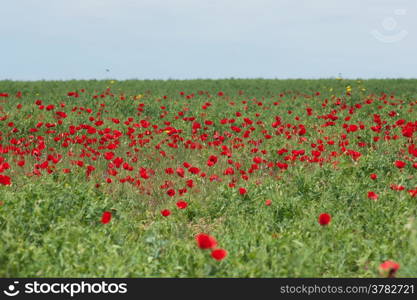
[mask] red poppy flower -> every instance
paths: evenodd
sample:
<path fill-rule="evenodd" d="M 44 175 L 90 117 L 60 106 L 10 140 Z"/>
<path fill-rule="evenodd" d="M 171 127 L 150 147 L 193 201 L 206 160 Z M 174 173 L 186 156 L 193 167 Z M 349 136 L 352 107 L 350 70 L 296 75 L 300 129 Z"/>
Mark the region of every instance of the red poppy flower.
<path fill-rule="evenodd" d="M 320 225 L 325 226 L 329 224 L 331 220 L 331 216 L 330 215 L 326 213 L 322 213 L 322 215 L 321 213 L 318 219 L 318 221 Z"/>
<path fill-rule="evenodd" d="M 394 162 L 396 163 L 394 163 L 396 167 L 400 169 L 405 167 L 406 165 L 406 163 L 402 161 L 398 160 L 396 161 Z"/>
<path fill-rule="evenodd" d="M 247 193 L 247 190 L 244 188 L 239 188 L 239 191 L 240 195 L 243 195 Z"/>
<path fill-rule="evenodd" d="M 210 167 L 216 164 L 218 160 L 217 156 L 211 155 L 208 160 L 207 163 L 208 166 Z"/>
<path fill-rule="evenodd" d="M 11 185 L 11 180 L 9 176 L 3 175 L 0 174 L 0 184 L 5 185 Z"/>
<path fill-rule="evenodd" d="M 195 237 L 195 238 L 199 248 L 202 249 L 211 249 L 216 247 L 217 246 L 217 242 L 215 238 L 207 234 L 201 233 Z"/>
<path fill-rule="evenodd" d="M 265 205 L 268 206 L 270 206 L 272 204 L 272 200 L 269 199 L 265 201 Z"/>
<path fill-rule="evenodd" d="M 191 179 L 186 181 L 186 185 L 191 188 L 194 186 L 194 181 Z"/>
<path fill-rule="evenodd" d="M 409 195 L 412 197 L 416 197 L 417 195 L 417 188 L 413 190 L 408 190 Z"/>
<path fill-rule="evenodd" d="M 112 152 L 106 152 L 104 155 L 104 156 L 106 160 L 110 160 L 114 157 L 114 153 Z"/>
<path fill-rule="evenodd" d="M 262 158 L 260 157 L 254 157 L 253 159 L 253 163 L 254 161 L 257 165 L 258 164 L 262 163 Z"/>
<path fill-rule="evenodd" d="M 370 176 L 370 177 L 372 180 L 376 180 L 378 176 L 377 175 L 377 174 L 372 173 Z"/>
<path fill-rule="evenodd" d="M 179 209 L 185 209 L 188 205 L 189 204 L 185 201 L 178 201 L 176 204 Z"/>
<path fill-rule="evenodd" d="M 401 191 L 405 189 L 405 187 L 401 185 L 391 184 L 390 188 L 393 190 L 397 191 Z"/>
<path fill-rule="evenodd" d="M 167 209 L 161 211 L 162 216 L 167 217 L 171 214 L 171 211 Z"/>
<path fill-rule="evenodd" d="M 368 198 L 373 200 L 377 200 L 379 196 L 375 193 L 375 192 L 372 191 L 368 192 Z"/>
<path fill-rule="evenodd" d="M 227 257 L 227 251 L 223 249 L 216 249 L 211 252 L 211 255 L 215 260 L 220 261 Z"/>
<path fill-rule="evenodd" d="M 193 174 L 198 174 L 200 171 L 200 169 L 196 167 L 191 167 L 187 170 Z"/>
<path fill-rule="evenodd" d="M 234 169 L 231 167 L 227 168 L 223 173 L 225 175 L 233 175 L 234 173 Z"/>
<path fill-rule="evenodd" d="M 183 168 L 179 167 L 178 169 L 177 167 L 176 173 L 179 175 L 177 176 L 184 177 L 185 172 Z"/>
<path fill-rule="evenodd" d="M 174 172 L 175 171 L 171 168 L 166 168 L 165 171 L 166 174 L 173 174 Z"/>
<path fill-rule="evenodd" d="M 105 213 L 104 211 L 102 215 L 101 222 L 102 224 L 106 224 L 109 223 L 112 217 L 112 216 L 111 212 L 107 211 L 105 211 Z"/>
<path fill-rule="evenodd" d="M 381 275 L 385 277 L 393 278 L 400 267 L 400 266 L 397 262 L 390 260 L 388 260 L 380 264 L 379 269 Z"/>

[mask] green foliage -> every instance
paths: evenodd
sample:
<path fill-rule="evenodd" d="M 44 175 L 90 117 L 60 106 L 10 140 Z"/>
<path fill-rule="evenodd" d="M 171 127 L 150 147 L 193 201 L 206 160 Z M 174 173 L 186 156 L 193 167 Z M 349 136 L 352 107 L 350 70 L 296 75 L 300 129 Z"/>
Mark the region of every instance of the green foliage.
<path fill-rule="evenodd" d="M 389 189 L 390 184 L 401 184 L 411 189 L 415 183 L 414 169 L 397 170 L 391 166 L 403 146 L 403 141 L 381 141 L 376 148 L 363 148 L 360 164 L 346 156 L 340 157 L 337 167 L 331 164 L 317 165 L 300 164 L 269 176 L 265 173 L 241 185 L 248 189 L 246 196 L 228 187 L 228 183 L 194 178 L 200 192 L 191 192 L 182 197 L 190 203 L 185 210 L 176 209 L 174 201 L 156 189 L 169 177 L 162 175 L 157 180 L 151 197 L 129 186 L 106 186 L 101 175 L 96 179 L 103 187 L 95 188 L 95 181 L 87 181 L 82 170 L 69 175 L 55 174 L 39 177 L 16 176 L 12 186 L 0 186 L 0 277 L 299 277 L 377 277 L 379 263 L 391 258 L 401 264 L 398 276 L 414 278 L 417 274 L 417 226 L 415 221 L 417 198 Z M 345 94 L 347 85 L 353 86 L 353 96 L 348 100 L 354 104 L 367 96 L 393 92 L 406 101 L 413 101 L 417 92 L 417 80 L 370 80 L 358 82 L 353 80 L 230 80 L 158 81 L 127 81 L 111 83 L 107 81 L 25 82 L 1 81 L 0 90 L 13 94 L 20 90 L 26 96 L 22 99 L 0 104 L 5 114 L 14 115 L 19 101 L 24 105 L 19 116 L 39 113 L 30 105 L 37 99 L 57 105 L 65 99 L 67 106 L 96 107 L 98 103 L 107 103 L 103 118 L 115 117 L 123 120 L 136 113 L 136 105 L 131 106 L 133 96 L 142 95 L 140 102 L 147 102 L 142 117 L 158 119 L 161 103 L 154 100 L 167 95 L 170 101 L 166 105 L 168 111 L 180 111 L 182 105 L 190 105 L 194 110 L 187 116 L 198 115 L 204 112 L 213 120 L 233 116 L 241 107 L 226 105 L 230 101 L 241 102 L 238 93 L 242 89 L 244 99 L 274 99 L 284 92 L 284 104 L 266 109 L 262 118 L 266 122 L 273 122 L 275 115 L 281 115 L 284 121 L 293 122 L 295 114 L 301 116 L 304 123 L 306 103 L 314 109 L 320 109 L 323 98 Z M 141 162 L 141 166 L 157 169 L 162 174 L 166 167 L 176 167 L 185 161 L 198 164 L 207 159 L 211 149 L 195 150 L 170 150 L 176 161 L 169 165 L 157 160 L 151 147 L 143 148 L 139 154 L 151 157 Z M 197 249 L 194 236 L 204 231 L 215 236 L 222 248 L 227 249 L 228 257 L 220 262 L 213 260 L 207 251 Z M 206 112 L 200 108 L 209 98 L 198 95 L 188 102 L 179 96 L 179 90 L 187 94 L 201 92 L 212 95 L 213 104 Z M 293 142 L 282 139 L 267 148 L 266 159 L 282 161 L 275 151 Z M 115 95 L 125 93 L 128 100 L 102 99 L 92 100 L 92 95 L 103 92 L 110 86 Z M 352 117 L 371 126 L 373 110 L 368 106 Z M 39 119 L 17 119 L 22 135 L 37 124 Z M 316 220 L 322 212 L 332 214 L 332 220 L 329 226 L 320 226 Z M 236 152 L 246 170 L 252 163 L 250 152 Z M 65 124 L 83 124 L 87 116 L 69 115 Z M 293 96 L 303 94 L 313 95 L 317 90 L 323 93 L 322 97 L 291 101 Z M 87 90 L 83 97 L 67 99 L 66 92 L 83 89 Z M 104 225 L 99 222 L 103 211 L 111 211 L 113 216 L 109 224 Z M 225 157 L 219 157 L 219 167 L 212 172 L 219 175 L 227 165 Z M 416 113 L 403 110 L 397 118 L 416 119 Z M 369 200 L 366 195 L 369 190 L 378 191 L 379 201 Z M 169 206 L 174 210 L 171 216 L 164 218 L 159 211 Z M 229 96 L 228 100 L 213 101 L 220 90 Z M 190 132 L 190 124 L 178 122 L 175 128 Z M 362 133 L 362 139 L 371 144 L 373 135 L 368 131 Z M 306 135 L 313 140 L 323 137 L 310 129 Z M 125 130 L 122 124 L 112 124 L 112 129 Z M 379 175 L 377 182 L 369 179 L 371 172 Z M 0 130 L 6 132 L 5 122 L 0 122 Z M 251 106 L 247 113 L 253 115 L 257 110 Z M 382 115 L 390 111 L 390 107 L 379 110 Z M 312 118 L 306 121 L 308 126 L 318 121 Z M 264 205 L 267 199 L 273 200 L 271 206 Z M 106 167 L 96 164 L 99 173 Z M 222 130 L 216 123 L 212 131 Z M 330 129 L 327 134 L 337 133 L 336 129 Z M 73 152 L 81 150 L 74 144 Z M 254 133 L 254 140 L 262 135 Z M 121 149 L 127 150 L 127 145 L 121 145 Z M 285 114 L 292 109 L 294 115 Z M 142 187 L 150 182 L 143 180 Z"/>

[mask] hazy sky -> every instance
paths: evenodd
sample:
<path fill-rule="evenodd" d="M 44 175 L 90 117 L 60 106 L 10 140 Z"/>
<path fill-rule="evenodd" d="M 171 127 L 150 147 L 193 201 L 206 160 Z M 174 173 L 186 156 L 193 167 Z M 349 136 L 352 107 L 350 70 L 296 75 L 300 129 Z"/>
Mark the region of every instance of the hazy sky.
<path fill-rule="evenodd" d="M 51 79 L 86 79 L 93 78 L 138 79 L 238 78 L 262 77 L 269 78 L 314 78 L 343 76 L 356 78 L 417 77 L 417 0 L 165 0 L 0 0 L 0 79 L 28 80 Z"/>

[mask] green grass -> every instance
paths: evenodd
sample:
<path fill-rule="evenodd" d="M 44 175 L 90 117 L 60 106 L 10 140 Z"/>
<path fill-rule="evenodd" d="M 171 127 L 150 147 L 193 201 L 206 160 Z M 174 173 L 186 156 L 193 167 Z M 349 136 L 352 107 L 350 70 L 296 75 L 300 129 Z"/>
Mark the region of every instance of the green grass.
<path fill-rule="evenodd" d="M 417 80 L 193 80 L 193 81 L 123 81 L 12 82 L 0 81 L 0 91 L 10 93 L 10 98 L 0 98 L 0 117 L 8 115 L 7 120 L 0 121 L 0 144 L 3 149 L 10 145 L 10 139 L 44 135 L 46 147 L 39 162 L 30 154 L 17 155 L 13 150 L 0 154 L 12 167 L 2 173 L 11 177 L 13 185 L 0 187 L 0 277 L 379 277 L 378 266 L 385 260 L 396 260 L 402 266 L 397 274 L 400 277 L 417 277 L 417 197 L 411 197 L 407 190 L 416 188 L 415 169 L 410 167 L 415 158 L 411 157 L 406 169 L 397 169 L 392 165 L 396 159 L 406 160 L 401 150 L 406 149 L 410 142 L 402 136 L 400 127 L 390 129 L 390 136 L 397 134 L 399 139 L 385 141 L 383 132 L 378 134 L 368 129 L 373 123 L 373 114 L 378 114 L 391 125 L 402 118 L 409 122 L 417 121 L 417 113 L 410 104 L 417 100 Z M 106 103 L 102 116 L 106 127 L 126 132 L 129 126 L 122 124 L 130 116 L 135 122 L 145 119 L 163 129 L 170 120 L 171 126 L 183 130 L 180 136 L 202 144 L 202 149 L 189 149 L 179 142 L 179 148 L 171 148 L 162 143 L 161 150 L 154 147 L 168 136 L 165 133 L 153 133 L 151 142 L 142 147 L 129 145 L 129 138 L 122 137 L 117 149 L 112 150 L 127 161 L 136 156 L 137 162 L 129 162 L 136 168 L 131 175 L 140 167 L 156 170 L 156 175 L 141 180 L 140 188 L 126 183 L 105 183 L 106 162 L 101 156 L 96 161 L 81 155 L 86 148 L 80 143 L 66 148 L 52 139 L 71 125 L 94 124 L 88 120 L 100 110 L 100 103 Z M 213 127 L 205 131 L 211 137 L 216 130 L 222 133 L 231 129 L 219 123 L 224 118 L 240 119 L 250 117 L 256 122 L 252 136 L 244 141 L 245 148 L 234 149 L 232 159 L 248 171 L 253 157 L 258 155 L 268 161 L 283 161 L 276 151 L 284 147 L 289 149 L 305 149 L 307 156 L 312 149 L 310 145 L 327 136 L 337 141 L 334 146 L 327 145 L 322 157 L 330 158 L 330 151 L 339 151 L 340 135 L 347 132 L 342 127 L 346 115 L 353 118 L 347 124 L 363 122 L 367 129 L 355 133 L 347 133 L 350 143 L 347 148 L 361 152 L 362 156 L 356 163 L 348 155 L 340 155 L 323 164 L 294 161 L 285 172 L 276 168 L 270 171 L 266 167 L 251 173 L 247 182 L 236 174 L 236 187 L 247 187 L 248 194 L 241 196 L 236 188 L 229 187 L 230 178 L 222 173 L 229 166 L 220 148 L 191 136 L 191 123 L 173 118 L 186 105 L 190 109 L 184 113 L 200 122 L 206 119 L 216 121 Z M 266 150 L 266 155 L 249 151 L 256 146 L 247 141 L 265 138 L 256 121 L 261 120 L 270 134 L 273 131 L 270 125 L 278 114 L 284 123 L 305 124 L 307 141 L 301 144 L 295 134 L 288 140 L 281 134 L 258 145 L 259 151 Z M 348 109 L 339 111 L 336 126 L 323 128 L 323 133 L 317 131 L 326 120 L 306 116 L 306 106 L 312 107 L 315 115 L 325 115 L 338 107 L 321 105 L 327 97 L 330 103 L 339 96 L 349 106 L 374 97 L 375 102 L 349 115 Z M 45 105 L 65 102 L 65 108 L 56 107 L 55 111 L 65 111 L 68 115 L 63 124 L 52 128 L 58 132 L 47 135 L 43 126 L 38 133 L 27 132 L 39 122 L 56 122 L 51 111 L 39 110 L 33 103 L 40 98 Z M 221 262 L 211 259 L 209 250 L 201 250 L 196 246 L 195 235 L 202 232 L 212 234 L 229 255 Z M 52 168 L 51 175 L 43 171 L 41 176 L 29 175 L 35 164 L 44 161 L 47 154 L 61 154 L 64 158 Z M 165 174 L 165 168 L 178 168 L 185 160 L 208 174 L 204 179 L 186 172 L 186 178 Z M 184 186 L 185 179 L 193 178 L 197 187 L 189 188 L 185 195 L 172 198 L 159 188 L 166 180 L 172 180 L 176 190 Z M 85 167 L 75 167 L 70 160 L 82 160 L 97 167 L 90 180 L 86 180 Z M 377 99 L 385 93 L 403 101 L 402 107 L 386 105 Z M 323 211 L 332 215 L 332 222 L 328 226 L 319 226 L 317 218 Z M 114 97 L 91 99 L 95 92 L 100 93 L 110 86 Z M 209 155 L 218 154 L 219 162 L 211 169 L 205 165 Z M 100 224 L 103 211 L 112 211 L 113 217 L 109 224 Z M 73 106 L 91 108 L 92 114 L 71 112 Z M 175 202 L 181 198 L 190 203 L 183 211 L 176 208 Z M 67 97 L 67 92 L 86 89 L 78 98 Z M 375 202 L 367 198 L 368 191 L 375 191 L 380 197 Z M 404 184 L 404 192 L 390 189 L 391 184 Z M 168 217 L 161 217 L 160 210 L 169 208 L 173 213 Z M 192 100 L 179 95 L 180 91 L 196 94 Z M 163 104 L 170 113 L 163 119 L 159 116 Z M 15 164 L 23 156 L 27 164 L 22 169 Z M 140 116 L 137 115 L 137 104 L 146 103 Z M 223 180 L 221 182 L 208 180 L 213 173 Z M 368 147 L 357 147 L 358 135 Z M 207 101 L 213 104 L 206 111 L 200 107 Z M 16 133 L 11 133 L 10 121 L 20 130 Z M 346 96 L 346 86 L 352 86 L 352 96 Z M 389 117 L 388 112 L 396 109 L 398 117 Z M 71 167 L 72 174 L 65 174 L 60 170 Z M 379 174 L 375 182 L 368 177 L 372 173 Z M 246 100 L 249 107 L 245 112 L 241 101 Z M 109 118 L 120 118 L 120 124 L 114 124 Z M 24 96 L 19 99 L 13 96 L 20 90 Z M 232 138 L 226 138 L 225 145 L 231 147 Z M 86 131 L 80 131 L 71 137 L 86 135 Z M 263 102 L 263 107 L 255 104 L 254 98 Z M 158 152 L 163 149 L 168 154 L 163 158 Z M 272 199 L 271 207 L 264 204 L 266 199 Z M 240 119 L 234 114 L 238 111 L 244 114 Z M 380 136 L 381 140 L 375 143 L 371 138 Z M 141 94 L 141 100 L 133 100 L 132 97 Z M 120 178 L 131 173 L 120 171 Z M 21 111 L 16 109 L 18 103 L 23 103 Z M 74 157 L 68 157 L 68 150 L 75 153 Z M 123 93 L 128 100 L 117 99 Z M 34 149 L 36 143 L 22 149 Z M 225 96 L 217 96 L 218 91 L 223 91 Z M 101 153 L 111 150 L 99 149 Z"/>

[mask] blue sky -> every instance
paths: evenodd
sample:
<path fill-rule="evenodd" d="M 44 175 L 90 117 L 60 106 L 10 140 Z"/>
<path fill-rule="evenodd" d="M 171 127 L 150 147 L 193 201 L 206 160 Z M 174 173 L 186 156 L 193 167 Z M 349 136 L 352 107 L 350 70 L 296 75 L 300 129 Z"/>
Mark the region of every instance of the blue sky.
<path fill-rule="evenodd" d="M 417 0 L 163 0 L 5 0 L 0 2 L 0 79 L 26 80 L 55 79 L 136 79 L 251 78 L 322 78 L 337 77 L 340 73 L 343 77 L 358 78 L 417 77 Z"/>

